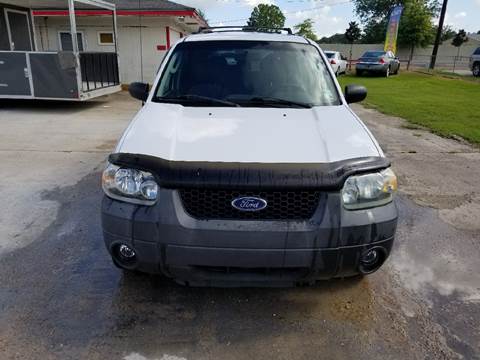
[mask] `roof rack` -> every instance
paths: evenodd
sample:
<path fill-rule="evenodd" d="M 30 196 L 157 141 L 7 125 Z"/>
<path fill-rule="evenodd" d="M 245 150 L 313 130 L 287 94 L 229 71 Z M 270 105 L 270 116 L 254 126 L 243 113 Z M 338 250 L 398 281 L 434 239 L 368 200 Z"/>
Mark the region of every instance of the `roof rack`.
<path fill-rule="evenodd" d="M 206 33 L 221 32 L 228 32 L 235 31 L 242 32 L 240 31 L 249 32 L 253 32 L 276 33 L 280 33 L 284 32 L 290 35 L 293 35 L 291 28 L 265 28 L 261 27 L 243 26 L 219 26 L 215 27 L 200 27 L 196 34 Z"/>

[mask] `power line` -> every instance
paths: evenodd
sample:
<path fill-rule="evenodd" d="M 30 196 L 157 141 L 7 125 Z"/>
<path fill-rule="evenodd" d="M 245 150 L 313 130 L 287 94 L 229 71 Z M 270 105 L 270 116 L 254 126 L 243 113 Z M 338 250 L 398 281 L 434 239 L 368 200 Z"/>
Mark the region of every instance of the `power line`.
<path fill-rule="evenodd" d="M 300 13 L 313 11 L 321 9 L 326 7 L 327 6 L 331 6 L 340 5 L 344 4 L 351 3 L 352 0 L 342 0 L 340 1 L 326 2 L 319 6 L 311 8 L 296 10 L 288 11 L 284 11 L 283 14 L 286 15 Z M 214 21 L 208 23 L 210 24 L 229 23 L 244 21 L 249 20 L 249 18 L 242 18 L 238 19 L 233 19 L 221 21 Z M 305 1 L 299 0 L 289 0 L 286 2 L 291 2 L 298 1 L 303 2 Z M 321 1 L 323 2 L 325 0 L 307 0 L 310 1 Z"/>

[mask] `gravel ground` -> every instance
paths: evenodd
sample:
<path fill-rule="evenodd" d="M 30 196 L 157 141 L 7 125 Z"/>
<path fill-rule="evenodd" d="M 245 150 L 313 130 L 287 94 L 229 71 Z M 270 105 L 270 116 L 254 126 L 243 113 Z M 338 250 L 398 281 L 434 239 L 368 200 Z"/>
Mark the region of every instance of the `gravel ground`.
<path fill-rule="evenodd" d="M 444 139 L 421 129 L 413 129 L 403 121 L 357 106 L 353 107 L 373 132 L 390 158 L 400 179 L 401 192 L 397 199 L 400 221 L 393 255 L 380 271 L 366 278 L 322 282 L 313 287 L 282 289 L 199 289 L 183 287 L 158 277 L 143 275 L 124 275 L 112 266 L 102 242 L 99 216 L 100 174 L 107 156 L 139 105 L 123 93 L 86 104 L 68 105 L 56 103 L 0 102 L 0 197 L 3 201 L 0 218 L 0 358 L 5 359 L 124 359 L 129 360 L 276 359 L 373 359 L 480 359 L 480 353 L 480 192 L 477 187 L 480 176 L 480 151 L 458 140 Z"/>

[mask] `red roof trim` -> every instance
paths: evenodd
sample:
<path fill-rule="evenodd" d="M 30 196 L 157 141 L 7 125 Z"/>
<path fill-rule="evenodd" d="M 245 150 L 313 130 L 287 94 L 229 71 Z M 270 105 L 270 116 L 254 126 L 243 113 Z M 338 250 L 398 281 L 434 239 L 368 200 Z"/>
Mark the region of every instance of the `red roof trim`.
<path fill-rule="evenodd" d="M 148 10 L 117 10 L 117 15 L 120 16 L 187 16 L 194 17 L 198 19 L 195 11 L 191 10 L 164 10 L 160 11 Z M 69 12 L 66 10 L 35 10 L 32 12 L 34 16 L 68 16 Z M 75 13 L 78 16 L 95 16 L 112 15 L 112 11 L 106 10 L 76 10 Z"/>

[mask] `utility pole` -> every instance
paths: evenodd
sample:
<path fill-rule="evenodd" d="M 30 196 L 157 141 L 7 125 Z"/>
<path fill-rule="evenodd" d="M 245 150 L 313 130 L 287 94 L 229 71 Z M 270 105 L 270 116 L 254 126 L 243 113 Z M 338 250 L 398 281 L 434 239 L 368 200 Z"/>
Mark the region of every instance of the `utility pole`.
<path fill-rule="evenodd" d="M 448 0 L 443 0 L 443 1 L 439 22 L 436 37 L 433 50 L 432 53 L 430 65 L 429 69 L 433 70 L 435 66 L 437 54 L 438 52 L 438 48 L 440 44 L 443 28 L 444 21 L 446 13 L 447 5 Z"/>

